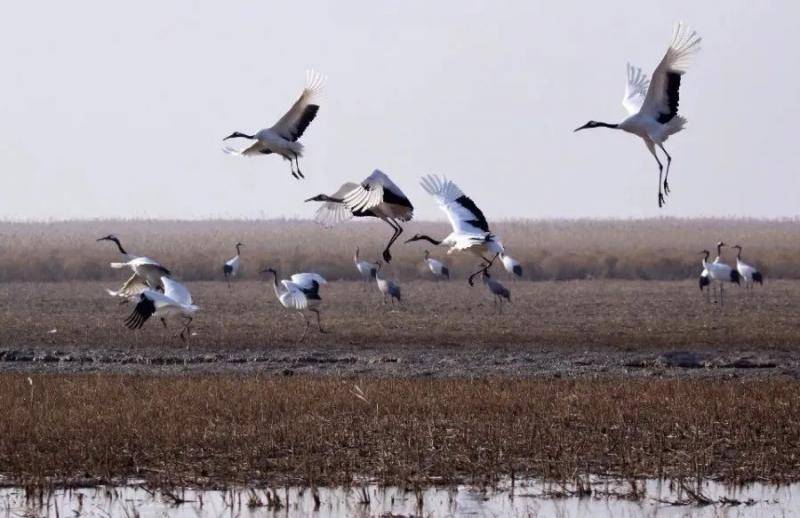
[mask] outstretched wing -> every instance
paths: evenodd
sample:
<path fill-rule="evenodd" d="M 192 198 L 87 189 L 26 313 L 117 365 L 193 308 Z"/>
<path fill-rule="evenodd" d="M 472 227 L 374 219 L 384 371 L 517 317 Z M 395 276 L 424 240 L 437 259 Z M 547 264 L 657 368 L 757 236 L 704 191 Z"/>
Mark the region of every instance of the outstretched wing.
<path fill-rule="evenodd" d="M 647 75 L 643 73 L 641 68 L 633 66 L 629 62 L 627 65 L 627 78 L 624 96 L 621 103 L 629 115 L 638 113 L 644 102 L 650 83 Z"/>
<path fill-rule="evenodd" d="M 124 322 L 126 327 L 130 329 L 140 329 L 146 321 L 156 312 L 156 304 L 152 299 L 148 297 L 149 292 L 144 292 L 139 295 L 139 301 L 130 315 Z"/>
<path fill-rule="evenodd" d="M 319 105 L 313 102 L 316 94 L 320 91 L 324 84 L 326 78 L 320 74 L 313 71 L 307 71 L 306 76 L 306 86 L 300 97 L 289 110 L 271 129 L 276 132 L 284 138 L 291 141 L 295 141 L 301 137 L 308 126 L 314 119 L 319 109 Z"/>
<path fill-rule="evenodd" d="M 329 201 L 322 204 L 317 210 L 315 214 L 315 221 L 321 225 L 328 227 L 332 227 L 337 224 L 350 219 L 353 215 L 352 212 L 344 202 L 331 202 Z M 346 182 L 330 197 L 339 200 L 343 200 L 347 194 L 360 187 L 358 184 L 351 182 Z"/>
<path fill-rule="evenodd" d="M 145 291 L 150 289 L 150 287 L 145 279 L 134 273 L 119 289 L 115 291 L 106 289 L 107 293 L 112 296 L 126 298 L 130 299 L 138 296 Z"/>
<path fill-rule="evenodd" d="M 471 199 L 464 194 L 456 184 L 445 178 L 440 178 L 436 175 L 429 175 L 421 179 L 422 188 L 434 197 L 440 207 L 446 214 L 454 231 L 466 234 L 483 234 L 489 232 L 489 226 L 482 212 Z"/>
<path fill-rule="evenodd" d="M 671 44 L 662 60 L 654 72 L 641 111 L 657 119 L 659 123 L 666 124 L 678 114 L 680 79 L 687 69 L 691 58 L 700 48 L 701 39 L 696 32 L 679 23 L 676 27 Z"/>
<path fill-rule="evenodd" d="M 187 288 L 182 284 L 166 276 L 162 276 L 161 281 L 164 288 L 164 296 L 169 298 L 182 305 L 192 305 L 192 298 Z"/>

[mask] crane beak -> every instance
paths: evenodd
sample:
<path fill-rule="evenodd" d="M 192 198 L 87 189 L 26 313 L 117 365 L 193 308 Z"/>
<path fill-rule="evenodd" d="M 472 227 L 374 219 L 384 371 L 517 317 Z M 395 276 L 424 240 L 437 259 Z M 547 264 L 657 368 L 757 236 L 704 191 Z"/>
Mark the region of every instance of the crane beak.
<path fill-rule="evenodd" d="M 588 123 L 584 125 L 573 130 L 573 132 L 576 132 L 587 128 L 590 127 L 590 124 Z"/>
<path fill-rule="evenodd" d="M 235 132 L 230 135 L 224 138 L 223 137 L 223 141 L 240 136 L 238 132 Z"/>

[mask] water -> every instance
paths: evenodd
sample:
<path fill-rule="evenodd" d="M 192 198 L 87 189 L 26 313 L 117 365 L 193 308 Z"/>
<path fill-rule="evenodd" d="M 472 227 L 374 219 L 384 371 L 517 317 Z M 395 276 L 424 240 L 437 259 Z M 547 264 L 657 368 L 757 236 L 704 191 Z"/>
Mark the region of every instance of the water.
<path fill-rule="evenodd" d="M 636 484 L 638 494 L 634 497 L 631 484 L 596 479 L 591 482 L 592 496 L 574 496 L 575 487 L 564 488 L 560 485 L 529 481 L 516 484 L 512 491 L 508 481 L 493 489 L 480 489 L 472 486 L 432 487 L 417 492 L 394 487 L 383 487 L 372 484 L 350 488 L 319 488 L 317 505 L 312 489 L 293 487 L 273 489 L 237 489 L 222 491 L 203 491 L 188 489 L 152 492 L 141 486 L 107 487 L 63 490 L 28 498 L 24 490 L 17 488 L 0 489 L 0 516 L 97 517 L 121 516 L 146 518 L 167 516 L 186 517 L 316 517 L 321 518 L 398 516 L 555 517 L 740 517 L 800 516 L 800 484 L 781 486 L 755 484 L 735 488 L 708 481 L 701 486 L 702 495 L 715 502 L 707 505 L 689 504 L 690 496 L 676 484 L 657 480 L 641 481 Z M 723 498 L 744 503 L 720 503 Z"/>

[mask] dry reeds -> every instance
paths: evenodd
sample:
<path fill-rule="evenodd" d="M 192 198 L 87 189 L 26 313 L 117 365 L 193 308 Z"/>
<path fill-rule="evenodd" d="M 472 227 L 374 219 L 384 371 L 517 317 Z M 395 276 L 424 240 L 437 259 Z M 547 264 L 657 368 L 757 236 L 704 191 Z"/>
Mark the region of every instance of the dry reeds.
<path fill-rule="evenodd" d="M 109 221 L 37 223 L 0 223 L 0 282 L 26 281 L 102 280 L 116 278 L 106 264 L 119 256 L 111 243 L 95 243 L 95 238 L 115 232 L 130 251 L 156 258 L 185 280 L 209 280 L 221 278 L 223 262 L 233 255 L 236 241 L 244 242 L 244 278 L 255 278 L 260 267 L 268 263 L 287 271 L 315 270 L 333 279 L 357 279 L 351 260 L 355 247 L 360 245 L 364 258 L 377 257 L 389 236 L 389 228 L 382 223 L 352 222 L 327 230 L 309 221 L 287 220 L 249 221 L 212 220 L 206 221 Z M 699 250 L 712 247 L 720 239 L 745 246 L 745 256 L 760 266 L 768 278 L 800 278 L 800 226 L 796 220 L 655 219 L 635 220 L 504 221 L 492 225 L 514 257 L 522 261 L 526 277 L 535 280 L 556 280 L 594 278 L 649 279 L 687 279 L 699 273 Z M 396 272 L 406 277 L 424 273 L 421 258 L 425 244 L 404 245 L 399 241 L 394 249 Z M 412 222 L 407 225 L 407 235 L 420 232 L 443 236 L 450 231 L 446 223 Z M 473 259 L 452 257 L 445 259 L 459 271 L 477 267 Z M 432 250 L 436 255 L 443 256 L 445 250 Z"/>
<path fill-rule="evenodd" d="M 33 392 L 25 375 L 0 375 L 0 472 L 18 482 L 33 484 L 49 479 L 62 483 L 79 480 L 99 481 L 124 477 L 142 477 L 156 484 L 220 483 L 286 480 L 311 484 L 351 483 L 358 475 L 401 484 L 468 479 L 490 480 L 502 475 L 539 476 L 568 482 L 585 473 L 608 474 L 622 477 L 719 478 L 732 482 L 755 480 L 783 481 L 800 480 L 800 461 L 795 453 L 800 443 L 800 383 L 784 380 L 739 382 L 722 382 L 613 379 L 598 381 L 492 379 L 470 380 L 354 380 L 297 377 L 279 378 L 252 376 L 150 377 L 116 375 L 33 375 Z"/>

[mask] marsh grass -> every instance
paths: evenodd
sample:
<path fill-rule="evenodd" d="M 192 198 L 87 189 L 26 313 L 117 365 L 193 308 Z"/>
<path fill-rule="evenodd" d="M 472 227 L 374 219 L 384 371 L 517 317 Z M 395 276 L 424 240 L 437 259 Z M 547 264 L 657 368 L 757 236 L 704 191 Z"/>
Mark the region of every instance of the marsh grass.
<path fill-rule="evenodd" d="M 96 243 L 95 238 L 115 232 L 130 251 L 158 259 L 183 280 L 211 280 L 221 278 L 223 262 L 233 255 L 236 241 L 245 242 L 243 277 L 253 279 L 265 264 L 276 265 L 284 271 L 314 270 L 333 279 L 357 279 L 351 260 L 355 247 L 360 245 L 364 258 L 377 258 L 391 233 L 384 223 L 352 222 L 327 230 L 310 221 L 292 220 L 243 221 L 239 220 L 175 221 L 134 221 L 114 220 L 40 223 L 0 222 L 0 282 L 25 281 L 101 280 L 117 278 L 107 263 L 119 258 L 112 243 Z M 526 277 L 535 280 L 559 280 L 588 278 L 653 279 L 667 280 L 686 279 L 699 273 L 699 250 L 713 247 L 718 240 L 745 245 L 745 257 L 759 265 L 768 278 L 800 278 L 800 227 L 797 220 L 701 219 L 664 219 L 642 220 L 523 220 L 498 222 L 492 226 L 514 256 L 522 262 Z M 446 222 L 409 222 L 405 234 L 393 249 L 395 272 L 406 278 L 426 272 L 420 257 L 428 244 L 403 245 L 402 239 L 420 232 L 442 237 L 450 231 Z M 474 260 L 447 256 L 445 261 L 463 273 L 475 267 Z M 434 256 L 444 257 L 444 249 L 433 249 Z"/>
<path fill-rule="evenodd" d="M 143 478 L 154 485 L 210 485 L 266 483 L 350 484 L 359 476 L 400 485 L 458 481 L 490 481 L 502 476 L 540 476 L 550 480 L 573 482 L 584 474 L 604 474 L 623 478 L 656 477 L 680 479 L 715 477 L 728 482 L 762 481 L 781 482 L 800 480 L 800 383 L 784 380 L 759 381 L 595 380 L 453 379 L 449 380 L 347 379 L 295 377 L 228 376 L 32 375 L 32 389 L 26 375 L 0 375 L 0 472 L 14 482 L 27 485 L 93 483 L 129 477 Z"/>

